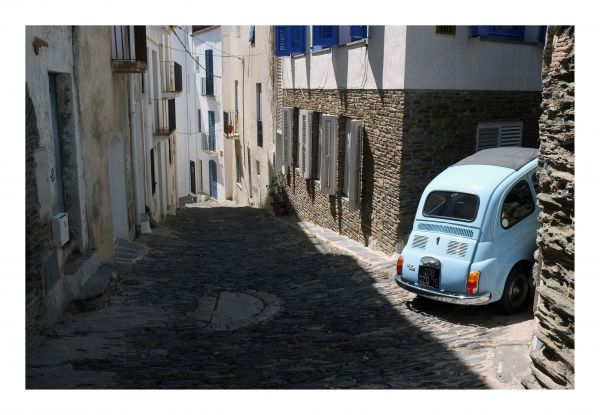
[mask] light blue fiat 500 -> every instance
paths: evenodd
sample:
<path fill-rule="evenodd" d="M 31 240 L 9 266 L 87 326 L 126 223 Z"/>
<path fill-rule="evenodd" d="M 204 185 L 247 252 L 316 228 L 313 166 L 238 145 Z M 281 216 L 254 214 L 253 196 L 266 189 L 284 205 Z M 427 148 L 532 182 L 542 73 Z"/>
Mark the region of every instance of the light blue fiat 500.
<path fill-rule="evenodd" d="M 515 147 L 505 147 L 479 151 L 443 171 L 426 187 L 420 201 L 410 237 L 398 260 L 395 280 L 399 286 L 422 297 L 456 304 L 475 305 L 497 302 L 507 312 L 514 312 L 520 309 L 527 301 L 531 283 L 531 271 L 536 240 L 538 210 L 535 200 L 538 185 L 535 173 L 537 165 L 537 149 Z"/>

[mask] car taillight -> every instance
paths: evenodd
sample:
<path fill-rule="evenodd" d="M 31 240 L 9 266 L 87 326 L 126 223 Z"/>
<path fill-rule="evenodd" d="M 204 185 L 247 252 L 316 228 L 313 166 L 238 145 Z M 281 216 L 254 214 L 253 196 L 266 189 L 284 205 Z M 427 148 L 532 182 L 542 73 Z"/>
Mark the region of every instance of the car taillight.
<path fill-rule="evenodd" d="M 480 271 L 473 271 L 475 272 L 470 272 L 468 276 L 466 288 L 468 294 L 477 294 L 478 292 L 478 284 L 480 275 Z"/>
<path fill-rule="evenodd" d="M 403 259 L 402 255 L 400 255 L 397 260 L 397 275 L 401 276 L 402 274 Z"/>

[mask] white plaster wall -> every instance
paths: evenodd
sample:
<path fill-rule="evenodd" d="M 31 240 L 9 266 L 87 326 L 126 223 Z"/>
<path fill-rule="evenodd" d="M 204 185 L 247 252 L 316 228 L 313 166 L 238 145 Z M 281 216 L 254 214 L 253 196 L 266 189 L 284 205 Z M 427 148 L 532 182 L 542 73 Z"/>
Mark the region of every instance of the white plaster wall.
<path fill-rule="evenodd" d="M 534 91 L 541 90 L 541 69 L 543 44 L 536 41 L 539 26 L 528 26 L 526 32 L 526 43 L 483 40 L 478 38 L 469 38 L 469 26 L 457 26 L 455 36 L 435 34 L 435 26 L 408 26 L 406 34 L 406 62 L 404 88 L 409 89 L 445 89 L 468 90 L 511 90 Z"/>
<path fill-rule="evenodd" d="M 209 183 L 208 164 L 209 160 L 215 160 L 217 164 L 217 195 L 219 200 L 226 200 L 227 192 L 225 177 L 225 165 L 226 161 L 224 143 L 222 117 L 223 108 L 222 87 L 222 77 L 223 69 L 221 27 L 217 26 L 197 32 L 192 35 L 193 55 L 199 57 L 198 61 L 202 67 L 195 75 L 195 87 L 199 108 L 201 112 L 203 132 L 208 133 L 208 111 L 215 111 L 215 126 L 217 155 L 215 156 L 200 150 L 201 146 L 199 140 L 197 144 L 198 152 L 197 158 L 202 162 L 203 178 L 202 188 L 207 195 L 209 191 Z M 206 76 L 205 69 L 205 49 L 213 49 L 214 97 L 201 96 L 202 78 Z M 199 166 L 195 166 L 197 171 L 199 177 Z M 196 121 L 197 115 L 193 116 Z M 200 140 L 200 134 L 197 139 Z"/>
<path fill-rule="evenodd" d="M 336 47 L 317 52 L 310 52 L 292 57 L 282 57 L 282 63 L 283 88 L 340 89 L 399 89 L 404 88 L 404 67 L 406 44 L 406 26 L 369 26 L 369 37 L 368 42 L 356 42 L 349 44 L 340 44 Z M 312 45 L 312 28 L 307 25 L 307 45 Z M 343 25 L 340 29 L 340 41 L 344 42 L 344 29 Z"/>

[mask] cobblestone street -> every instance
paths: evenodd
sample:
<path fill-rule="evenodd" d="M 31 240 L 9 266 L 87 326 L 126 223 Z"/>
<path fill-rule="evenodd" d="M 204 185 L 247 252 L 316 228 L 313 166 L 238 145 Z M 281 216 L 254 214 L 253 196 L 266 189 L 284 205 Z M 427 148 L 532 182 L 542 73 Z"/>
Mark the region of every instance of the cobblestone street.
<path fill-rule="evenodd" d="M 146 255 L 136 262 L 118 265 L 119 282 L 106 307 L 86 312 L 67 311 L 52 332 L 27 353 L 27 388 L 36 388 L 474 388 L 521 388 L 519 375 L 526 367 L 533 320 L 530 311 L 506 317 L 493 306 L 467 307 L 422 301 L 395 286 L 388 267 L 367 265 L 330 244 L 305 232 L 292 222 L 274 218 L 265 211 L 251 208 L 218 207 L 179 209 L 176 217 L 169 217 L 156 231 L 139 239 L 146 245 Z"/>

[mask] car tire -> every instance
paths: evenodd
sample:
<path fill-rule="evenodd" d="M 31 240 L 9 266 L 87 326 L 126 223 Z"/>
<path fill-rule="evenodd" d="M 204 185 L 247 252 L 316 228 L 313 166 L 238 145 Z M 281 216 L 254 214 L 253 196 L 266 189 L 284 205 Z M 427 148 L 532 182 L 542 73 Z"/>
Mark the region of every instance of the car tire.
<path fill-rule="evenodd" d="M 528 294 L 530 290 L 530 286 L 529 282 L 530 276 L 529 268 L 521 266 L 513 269 L 507 278 L 503 292 L 502 298 L 500 299 L 499 304 L 503 311 L 510 314 L 514 313 L 522 309 L 530 297 Z"/>

